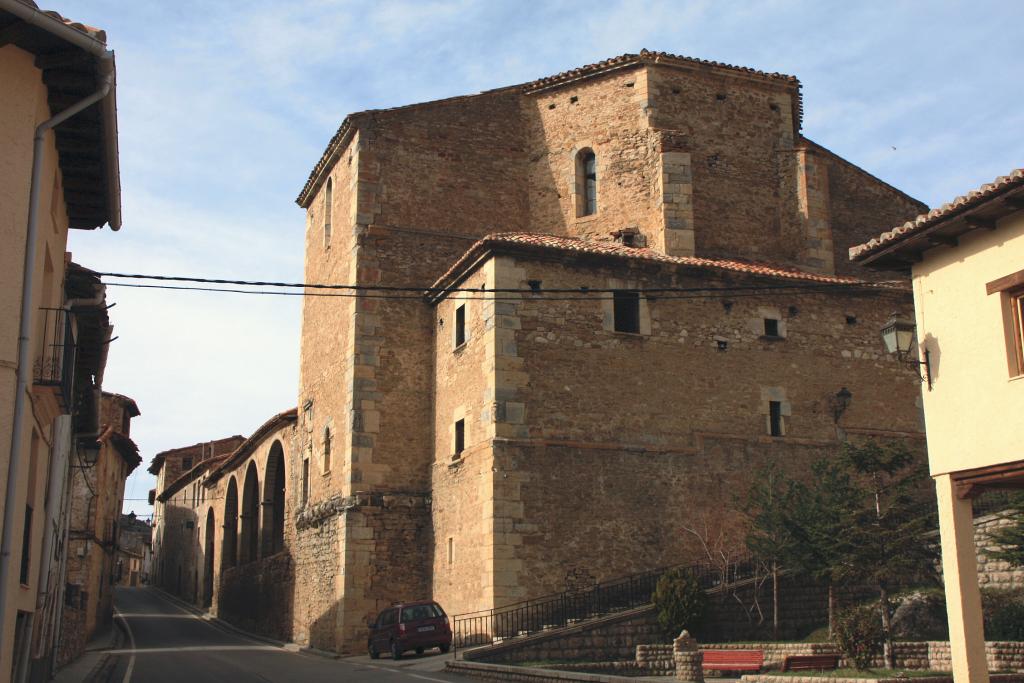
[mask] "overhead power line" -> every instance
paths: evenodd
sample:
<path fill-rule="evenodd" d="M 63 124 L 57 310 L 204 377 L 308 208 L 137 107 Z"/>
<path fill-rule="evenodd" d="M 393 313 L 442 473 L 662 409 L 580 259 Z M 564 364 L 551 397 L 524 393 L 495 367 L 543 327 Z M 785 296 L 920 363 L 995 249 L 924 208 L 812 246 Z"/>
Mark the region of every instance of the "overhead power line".
<path fill-rule="evenodd" d="M 182 291 L 214 292 L 269 296 L 330 296 L 346 298 L 365 298 L 394 300 L 409 299 L 421 300 L 426 294 L 459 293 L 461 299 L 504 300 L 521 300 L 523 295 L 546 300 L 592 300 L 595 294 L 606 294 L 625 291 L 667 298 L 703 298 L 723 296 L 744 296 L 793 291 L 817 292 L 869 285 L 874 283 L 833 283 L 813 281 L 761 285 L 619 288 L 580 286 L 572 288 L 543 288 L 540 283 L 527 288 L 439 288 L 431 286 L 400 286 L 321 283 L 297 283 L 224 279 L 181 276 L 114 273 L 98 273 L 103 277 L 235 286 L 231 287 L 213 287 L 115 282 L 104 282 L 109 286 Z M 272 287 L 276 290 L 241 289 L 237 287 Z M 303 291 L 276 291 L 300 289 Z"/>

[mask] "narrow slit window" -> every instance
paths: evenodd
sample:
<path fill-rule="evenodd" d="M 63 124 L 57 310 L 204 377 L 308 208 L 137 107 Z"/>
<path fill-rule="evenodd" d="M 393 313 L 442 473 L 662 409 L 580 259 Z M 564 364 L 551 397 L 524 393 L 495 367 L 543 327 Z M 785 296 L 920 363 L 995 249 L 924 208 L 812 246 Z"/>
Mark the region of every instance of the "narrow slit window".
<path fill-rule="evenodd" d="M 464 304 L 457 307 L 455 313 L 455 346 L 458 347 L 466 342 L 466 325 L 465 304 Z"/>
<path fill-rule="evenodd" d="M 577 159 L 577 192 L 579 197 L 578 216 L 585 216 L 597 214 L 597 180 L 596 155 L 592 150 L 586 149 L 579 152 Z"/>
<path fill-rule="evenodd" d="M 455 422 L 454 429 L 454 457 L 458 459 L 461 455 L 465 448 L 465 419 L 460 419 Z"/>
<path fill-rule="evenodd" d="M 302 487 L 301 491 L 302 497 L 302 503 L 304 504 L 308 501 L 309 495 L 309 458 L 304 458 L 302 465 Z"/>
<path fill-rule="evenodd" d="M 333 186 L 332 178 L 328 178 L 325 193 L 324 224 L 324 244 L 326 248 L 330 246 L 332 230 L 332 222 Z"/>
<path fill-rule="evenodd" d="M 639 333 L 639 309 L 640 297 L 638 292 L 634 292 L 622 290 L 613 291 L 614 325 L 614 330 L 618 332 Z"/>
<path fill-rule="evenodd" d="M 779 337 L 779 323 L 778 319 L 766 318 L 764 320 L 764 335 L 768 337 Z"/>
<path fill-rule="evenodd" d="M 449 537 L 447 540 L 447 562 L 448 566 L 453 566 L 453 538 Z"/>
<path fill-rule="evenodd" d="M 329 427 L 325 427 L 323 441 L 323 470 L 325 473 L 330 471 L 331 467 L 331 449 L 332 445 L 331 443 L 332 439 Z"/>
<path fill-rule="evenodd" d="M 782 404 L 778 401 L 769 401 L 769 423 L 770 435 L 777 437 L 783 435 L 782 424 Z"/>

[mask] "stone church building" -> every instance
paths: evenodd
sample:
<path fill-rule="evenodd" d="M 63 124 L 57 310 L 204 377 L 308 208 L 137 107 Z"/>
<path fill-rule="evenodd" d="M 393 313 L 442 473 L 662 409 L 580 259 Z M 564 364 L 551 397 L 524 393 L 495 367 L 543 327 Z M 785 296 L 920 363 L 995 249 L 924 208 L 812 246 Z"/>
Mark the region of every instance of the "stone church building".
<path fill-rule="evenodd" d="M 305 282 L 354 284 L 362 290 L 312 290 L 304 300 L 298 409 L 276 416 L 230 454 L 196 464 L 158 490 L 157 535 L 182 535 L 184 569 L 166 568 L 186 597 L 264 632 L 329 650 L 362 650 L 369 618 L 382 607 L 401 599 L 434 598 L 453 614 L 497 607 L 563 589 L 570 571 L 604 580 L 699 557 L 699 549 L 683 527 L 705 522 L 722 531 L 737 527 L 736 499 L 769 461 L 797 472 L 847 439 L 895 436 L 923 446 L 916 375 L 885 354 L 878 333 L 892 310 L 913 310 L 907 283 L 884 283 L 846 260 L 847 248 L 922 212 L 927 207 L 801 135 L 802 95 L 795 78 L 645 50 L 535 81 L 469 96 L 351 115 L 341 125 L 296 200 L 306 211 Z M 160 525 L 185 509 L 193 520 Z"/>

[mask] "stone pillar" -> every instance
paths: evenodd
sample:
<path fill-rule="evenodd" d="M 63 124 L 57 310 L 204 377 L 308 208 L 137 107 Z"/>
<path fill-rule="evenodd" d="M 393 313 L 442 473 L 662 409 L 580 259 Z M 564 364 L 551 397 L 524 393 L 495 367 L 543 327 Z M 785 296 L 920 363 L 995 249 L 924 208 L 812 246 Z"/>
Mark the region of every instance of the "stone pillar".
<path fill-rule="evenodd" d="M 957 495 L 956 484 L 949 474 L 935 477 L 941 537 L 943 577 L 945 586 L 953 675 L 955 683 L 989 683 L 977 567 L 971 499 L 960 499 Z"/>
<path fill-rule="evenodd" d="M 698 648 L 697 642 L 685 629 L 673 642 L 673 657 L 675 665 L 675 680 L 691 683 L 704 683 L 702 668 L 703 654 Z"/>

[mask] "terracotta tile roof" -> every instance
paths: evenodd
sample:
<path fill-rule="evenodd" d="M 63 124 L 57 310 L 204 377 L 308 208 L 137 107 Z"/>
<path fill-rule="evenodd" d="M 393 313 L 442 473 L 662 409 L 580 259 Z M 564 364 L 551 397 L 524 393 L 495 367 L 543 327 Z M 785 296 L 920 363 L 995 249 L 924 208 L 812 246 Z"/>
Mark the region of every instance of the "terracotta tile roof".
<path fill-rule="evenodd" d="M 229 469 L 252 453 L 267 435 L 272 434 L 278 427 L 297 421 L 297 408 L 291 408 L 275 415 L 269 419 L 231 453 L 227 455 L 211 473 L 205 483 L 210 484 L 217 480 Z"/>
<path fill-rule="evenodd" d="M 32 0 L 15 0 L 22 4 L 32 8 L 100 42 L 106 44 L 107 40 L 106 34 L 104 30 L 71 20 L 52 10 L 41 10 L 37 4 Z"/>
<path fill-rule="evenodd" d="M 164 488 L 156 498 L 162 502 L 166 502 L 170 498 L 187 484 L 195 480 L 204 471 L 222 463 L 231 457 L 232 453 L 228 453 L 203 460 L 181 474 L 173 481 Z"/>
<path fill-rule="evenodd" d="M 215 452 L 217 447 L 233 441 L 230 453 L 238 446 L 234 444 L 239 444 L 245 441 L 245 437 L 241 435 L 234 435 L 219 439 L 201 442 L 188 446 L 171 449 L 160 452 L 155 455 L 149 467 L 148 471 L 153 474 L 157 474 L 164 461 L 167 456 L 189 451 L 198 451 L 202 455 L 203 449 L 213 443 Z"/>
<path fill-rule="evenodd" d="M 783 266 L 735 259 L 716 259 L 696 257 L 671 256 L 648 248 L 633 248 L 610 242 L 584 240 L 576 238 L 534 233 L 496 233 L 487 236 L 477 242 L 465 253 L 433 285 L 432 290 L 443 289 L 452 285 L 459 275 L 468 270 L 482 255 L 491 250 L 507 248 L 589 255 L 654 262 L 752 275 L 756 276 L 841 285 L 859 285 L 876 286 L 877 284 L 850 277 L 818 274 Z"/>
<path fill-rule="evenodd" d="M 797 90 L 793 115 L 796 131 L 801 129 L 803 112 L 799 81 L 795 76 L 778 73 L 770 73 L 755 69 L 657 51 L 642 50 L 638 53 L 628 53 L 522 84 L 493 89 L 474 95 L 467 95 L 439 100 L 433 102 L 445 102 L 512 90 L 517 90 L 526 94 L 615 70 L 643 64 L 655 64 L 705 67 L 725 70 L 770 81 L 781 82 L 795 86 Z M 359 118 L 367 115 L 404 110 L 430 103 L 418 103 L 381 110 L 369 110 L 353 113 L 346 117 L 329 142 L 320 159 L 314 167 L 295 202 L 305 208 L 319 186 L 323 170 L 333 162 L 334 156 L 345 143 L 359 122 Z"/>
<path fill-rule="evenodd" d="M 768 73 L 756 69 L 658 51 L 650 51 L 643 49 L 638 53 L 628 53 L 532 81 L 521 86 L 526 93 L 616 69 L 637 64 L 675 63 L 710 67 L 729 70 L 771 80 L 779 80 L 794 84 L 800 84 L 795 76 L 778 73 Z"/>
<path fill-rule="evenodd" d="M 849 256 L 851 260 L 858 261 L 909 238 L 942 221 L 953 217 L 1015 188 L 1024 186 L 1024 167 L 1015 170 L 945 204 L 884 233 L 866 243 L 849 248 Z"/>

